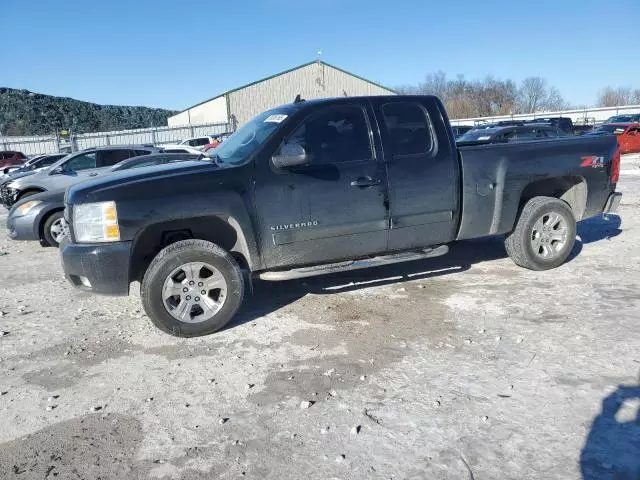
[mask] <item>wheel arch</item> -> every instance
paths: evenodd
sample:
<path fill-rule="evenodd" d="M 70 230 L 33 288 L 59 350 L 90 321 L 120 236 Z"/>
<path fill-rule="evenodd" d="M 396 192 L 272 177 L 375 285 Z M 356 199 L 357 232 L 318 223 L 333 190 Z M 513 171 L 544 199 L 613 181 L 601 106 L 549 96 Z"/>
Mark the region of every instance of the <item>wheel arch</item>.
<path fill-rule="evenodd" d="M 46 190 L 42 188 L 38 187 L 29 187 L 20 191 L 20 192 L 16 200 L 16 202 L 20 201 L 21 199 L 25 197 L 26 194 L 31 194 L 44 193 Z"/>
<path fill-rule="evenodd" d="M 205 215 L 186 219 L 170 219 L 161 221 L 148 225 L 138 233 L 134 239 L 132 248 L 129 277 L 133 281 L 142 279 L 146 270 L 153 259 L 163 248 L 177 241 L 188 239 L 196 239 L 209 241 L 229 252 L 243 269 L 254 270 L 258 261 L 257 253 L 241 224 L 235 217 L 218 215 Z"/>
<path fill-rule="evenodd" d="M 541 196 L 557 198 L 563 201 L 569 205 L 577 222 L 584 217 L 587 204 L 588 188 L 586 180 L 580 176 L 557 176 L 534 181 L 526 185 L 523 189 L 520 196 L 518 212 L 518 216 L 526 203 L 533 198 Z"/>

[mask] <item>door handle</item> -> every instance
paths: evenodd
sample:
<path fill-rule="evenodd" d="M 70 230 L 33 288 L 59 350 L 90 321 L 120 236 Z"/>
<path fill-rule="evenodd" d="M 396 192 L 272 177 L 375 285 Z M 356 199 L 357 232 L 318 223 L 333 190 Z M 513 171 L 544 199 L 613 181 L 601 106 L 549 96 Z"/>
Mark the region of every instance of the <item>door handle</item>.
<path fill-rule="evenodd" d="M 366 188 L 378 185 L 381 183 L 380 179 L 375 179 L 371 177 L 367 176 L 365 177 L 360 177 L 350 183 L 350 186 L 360 188 Z"/>
<path fill-rule="evenodd" d="M 89 176 L 92 177 L 96 176 L 99 174 L 97 173 L 90 173 Z"/>

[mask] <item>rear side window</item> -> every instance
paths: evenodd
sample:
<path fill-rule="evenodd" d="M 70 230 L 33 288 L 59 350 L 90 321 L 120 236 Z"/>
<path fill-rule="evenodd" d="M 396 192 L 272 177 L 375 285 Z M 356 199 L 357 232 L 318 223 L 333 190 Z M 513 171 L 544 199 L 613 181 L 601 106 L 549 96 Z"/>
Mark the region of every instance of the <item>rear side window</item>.
<path fill-rule="evenodd" d="M 120 149 L 118 150 L 104 150 L 100 151 L 100 161 L 99 163 L 101 167 L 113 166 L 121 161 L 130 158 L 136 154 L 130 150 Z"/>
<path fill-rule="evenodd" d="M 430 121 L 427 113 L 421 105 L 415 102 L 396 102 L 383 105 L 382 110 L 385 125 L 390 138 L 391 148 L 393 156 L 400 156 L 426 154 L 430 153 L 433 148 L 433 138 L 431 132 Z"/>

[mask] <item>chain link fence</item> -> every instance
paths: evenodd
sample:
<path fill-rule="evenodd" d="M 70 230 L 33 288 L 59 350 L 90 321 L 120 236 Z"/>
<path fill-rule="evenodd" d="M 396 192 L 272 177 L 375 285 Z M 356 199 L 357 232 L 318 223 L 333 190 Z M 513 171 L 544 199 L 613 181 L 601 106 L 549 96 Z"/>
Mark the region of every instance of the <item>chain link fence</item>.
<path fill-rule="evenodd" d="M 183 139 L 191 137 L 227 135 L 235 131 L 236 126 L 234 122 L 220 123 L 182 126 L 178 127 L 162 127 L 81 134 L 73 134 L 67 139 L 57 136 L 5 137 L 0 137 L 0 150 L 19 151 L 29 156 L 42 154 L 71 152 L 88 148 L 115 145 L 139 145 L 143 144 L 158 145 L 177 143 Z"/>

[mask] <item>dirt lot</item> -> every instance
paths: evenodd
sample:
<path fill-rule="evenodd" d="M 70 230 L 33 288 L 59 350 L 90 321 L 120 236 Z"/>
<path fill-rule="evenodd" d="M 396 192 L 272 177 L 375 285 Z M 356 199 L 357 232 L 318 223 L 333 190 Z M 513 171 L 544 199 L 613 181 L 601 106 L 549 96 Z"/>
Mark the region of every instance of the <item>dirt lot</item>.
<path fill-rule="evenodd" d="M 235 478 L 270 479 L 507 479 L 640 479 L 640 292 L 640 159 L 626 157 L 620 189 L 625 193 L 619 217 L 597 218 L 579 224 L 579 241 L 569 262 L 558 270 L 537 273 L 518 268 L 507 258 L 499 238 L 457 244 L 450 255 L 428 261 L 297 282 L 259 283 L 236 321 L 221 333 L 201 339 L 175 339 L 154 329 L 142 311 L 136 291 L 128 298 L 95 297 L 75 291 L 61 277 L 58 252 L 32 243 L 14 243 L 0 230 L 1 337 L 0 342 L 0 477 L 23 479 Z"/>

